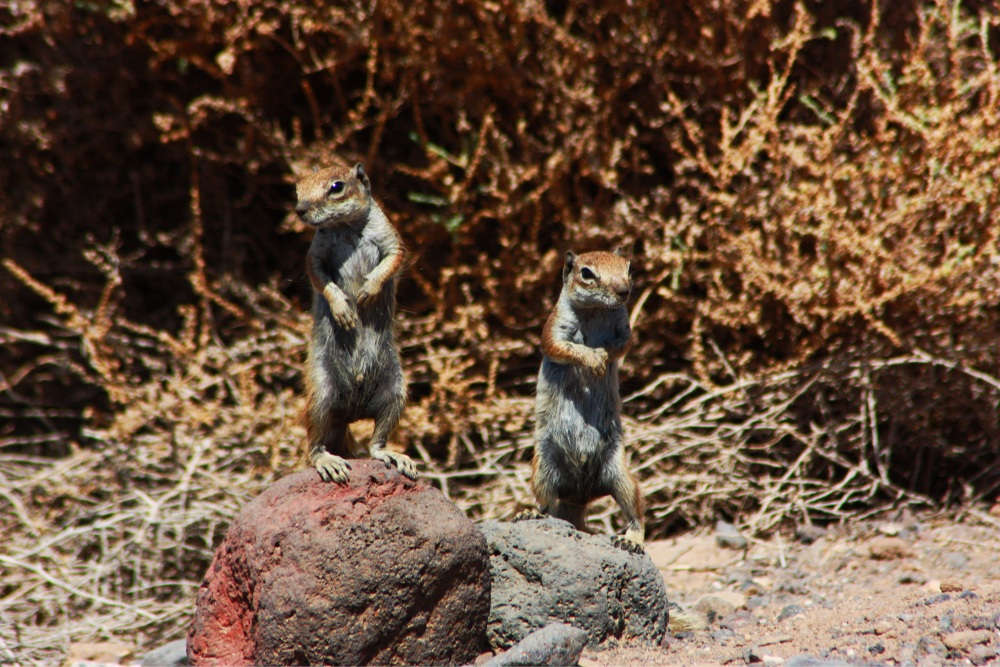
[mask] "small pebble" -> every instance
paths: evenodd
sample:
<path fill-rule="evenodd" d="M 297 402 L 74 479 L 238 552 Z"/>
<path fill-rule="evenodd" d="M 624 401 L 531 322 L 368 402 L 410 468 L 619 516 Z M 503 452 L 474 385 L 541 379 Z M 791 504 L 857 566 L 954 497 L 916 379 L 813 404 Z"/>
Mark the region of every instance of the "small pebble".
<path fill-rule="evenodd" d="M 903 613 L 896 616 L 899 620 L 905 623 L 912 623 L 915 619 L 915 614 Z"/>
<path fill-rule="evenodd" d="M 825 536 L 826 530 L 820 527 L 812 525 L 801 525 L 796 528 L 795 535 L 796 539 L 803 544 L 808 545 Z"/>
<path fill-rule="evenodd" d="M 724 643 L 728 640 L 736 636 L 733 630 L 725 628 L 724 628 L 710 632 L 710 638 L 714 641 L 720 643 Z"/>
<path fill-rule="evenodd" d="M 976 645 L 969 652 L 969 659 L 973 665 L 983 665 L 990 661 L 997 656 L 997 649 L 991 646 L 983 645 Z"/>
<path fill-rule="evenodd" d="M 732 614 L 736 611 L 737 607 L 734 603 L 717 595 L 706 595 L 701 598 L 693 605 L 693 609 L 702 612 L 708 619 L 709 623 L 713 622 L 718 618 L 723 618 Z"/>
<path fill-rule="evenodd" d="M 680 640 L 688 639 L 694 636 L 694 631 L 682 631 L 680 632 L 673 633 L 673 637 Z"/>
<path fill-rule="evenodd" d="M 975 592 L 971 591 L 963 591 L 958 597 L 958 599 L 978 599 L 979 597 Z"/>
<path fill-rule="evenodd" d="M 917 572 L 908 572 L 901 574 L 898 580 L 900 584 L 911 584 L 922 585 L 928 582 L 927 577 Z"/>
<path fill-rule="evenodd" d="M 945 580 L 940 583 L 940 588 L 941 592 L 945 593 L 954 592 L 959 592 L 964 590 L 964 586 L 960 583 L 956 581 L 952 580 Z"/>
<path fill-rule="evenodd" d="M 552 623 L 529 634 L 507 651 L 497 655 L 485 663 L 484 667 L 512 667 L 524 665 L 561 665 L 576 664 L 587 641 L 587 633 L 582 629 L 562 623 Z"/>
<path fill-rule="evenodd" d="M 867 651 L 873 655 L 879 655 L 886 651 L 885 646 L 882 642 L 877 642 L 877 643 L 868 647 Z"/>
<path fill-rule="evenodd" d="M 885 635 L 893 630 L 893 624 L 889 621 L 884 619 L 875 623 L 873 627 L 874 631 L 876 635 Z"/>
<path fill-rule="evenodd" d="M 746 538 L 742 536 L 734 525 L 721 520 L 716 523 L 716 543 L 721 547 L 736 550 L 743 550 L 747 548 L 748 542 Z"/>
<path fill-rule="evenodd" d="M 933 596 L 923 601 L 923 605 L 930 606 L 937 603 L 950 600 L 951 598 L 950 594 L 944 593 L 937 595 Z"/>
<path fill-rule="evenodd" d="M 722 619 L 719 623 L 720 627 L 732 630 L 738 630 L 747 627 L 757 626 L 760 622 L 754 614 L 747 610 L 739 610 L 732 614 Z"/>
<path fill-rule="evenodd" d="M 967 631 L 951 632 L 943 635 L 941 639 L 942 643 L 947 647 L 953 650 L 967 652 L 974 646 L 978 644 L 984 644 L 990 641 L 992 634 L 989 630 L 965 630 Z"/>
<path fill-rule="evenodd" d="M 766 606 L 770 604 L 771 600 L 770 596 L 764 595 L 752 595 L 747 600 L 747 607 L 750 609 L 758 608 Z"/>
<path fill-rule="evenodd" d="M 944 656 L 948 650 L 941 640 L 936 638 L 927 636 L 922 636 L 917 643 L 916 652 L 917 656 L 930 655 Z"/>
<path fill-rule="evenodd" d="M 801 654 L 789 658 L 786 662 L 786 667 L 822 667 L 831 663 L 830 661 L 814 656 L 807 654 Z"/>
<path fill-rule="evenodd" d="M 868 542 L 868 549 L 869 557 L 876 560 L 894 560 L 912 557 L 916 554 L 906 541 L 898 537 L 875 537 Z"/>
<path fill-rule="evenodd" d="M 187 655 L 187 643 L 186 639 L 179 639 L 167 643 L 143 655 L 139 664 L 143 667 L 178 667 L 188 665 L 189 663 Z"/>
<path fill-rule="evenodd" d="M 903 531 L 903 527 L 901 524 L 890 522 L 891 523 L 886 523 L 879 526 L 878 531 L 884 535 L 892 537 L 898 536 Z"/>
<path fill-rule="evenodd" d="M 797 605 L 791 604 L 783 608 L 777 618 L 779 622 L 804 613 L 803 609 Z"/>

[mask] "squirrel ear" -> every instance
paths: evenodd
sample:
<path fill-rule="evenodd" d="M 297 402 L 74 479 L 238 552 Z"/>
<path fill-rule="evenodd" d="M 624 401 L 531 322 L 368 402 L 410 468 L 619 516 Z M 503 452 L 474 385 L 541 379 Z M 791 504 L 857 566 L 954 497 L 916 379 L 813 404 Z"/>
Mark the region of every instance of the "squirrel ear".
<path fill-rule="evenodd" d="M 364 166 L 360 161 L 355 166 L 354 170 L 357 178 L 365 184 L 366 188 L 370 190 L 370 181 L 365 171 Z"/>
<path fill-rule="evenodd" d="M 565 261 L 563 269 L 563 279 L 565 283 L 568 280 L 571 273 L 575 264 L 576 254 L 571 251 L 567 251 L 565 257 Z"/>
<path fill-rule="evenodd" d="M 614 252 L 614 254 L 627 260 L 631 261 L 633 253 L 633 243 L 629 242 L 617 248 Z"/>

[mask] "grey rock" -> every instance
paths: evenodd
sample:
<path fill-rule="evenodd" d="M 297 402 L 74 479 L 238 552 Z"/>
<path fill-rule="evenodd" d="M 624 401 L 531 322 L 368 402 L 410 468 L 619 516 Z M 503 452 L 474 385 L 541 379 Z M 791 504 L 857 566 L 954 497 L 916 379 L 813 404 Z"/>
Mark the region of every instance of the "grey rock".
<path fill-rule="evenodd" d="M 734 525 L 721 520 L 716 523 L 716 542 L 720 547 L 738 550 L 743 550 L 747 548 L 748 542 L 746 538 L 742 536 Z"/>
<path fill-rule="evenodd" d="M 729 639 L 735 637 L 735 633 L 732 629 L 724 628 L 723 629 L 715 630 L 710 633 L 710 637 L 714 642 L 723 643 Z"/>
<path fill-rule="evenodd" d="M 947 601 L 951 599 L 950 595 L 946 593 L 942 593 L 931 597 L 924 600 L 923 603 L 924 605 L 929 606 L 942 602 Z"/>
<path fill-rule="evenodd" d="M 577 664 L 587 640 L 587 634 L 584 630 L 561 623 L 553 623 L 531 633 L 509 650 L 496 656 L 485 663 L 484 667 L 560 666 Z"/>
<path fill-rule="evenodd" d="M 752 595 L 747 600 L 747 607 L 751 609 L 765 607 L 771 603 L 771 597 L 767 595 Z"/>
<path fill-rule="evenodd" d="M 148 652 L 141 657 L 139 664 L 143 667 L 181 667 L 189 665 L 187 654 L 187 639 L 179 639 L 170 642 Z"/>
<path fill-rule="evenodd" d="M 804 610 L 796 604 L 790 604 L 783 608 L 777 618 L 778 621 L 782 621 L 795 616 L 803 614 Z"/>
<path fill-rule="evenodd" d="M 948 649 L 943 642 L 936 638 L 928 636 L 923 636 L 918 640 L 915 652 L 918 658 L 925 656 L 936 656 L 943 657 L 948 653 Z"/>
<path fill-rule="evenodd" d="M 590 648 L 609 647 L 625 641 L 657 645 L 666 634 L 669 614 L 666 592 L 662 576 L 647 554 L 632 554 L 615 546 L 608 535 L 587 535 L 576 530 L 567 522 L 549 518 L 514 522 L 484 522 L 480 527 L 488 545 L 492 584 L 491 605 L 487 627 L 487 641 L 493 649 L 505 649 L 515 644 L 532 632 L 553 622 L 570 624 L 585 631 Z"/>
<path fill-rule="evenodd" d="M 874 655 L 879 655 L 885 652 L 886 648 L 884 644 L 881 641 L 867 647 L 868 652 Z"/>

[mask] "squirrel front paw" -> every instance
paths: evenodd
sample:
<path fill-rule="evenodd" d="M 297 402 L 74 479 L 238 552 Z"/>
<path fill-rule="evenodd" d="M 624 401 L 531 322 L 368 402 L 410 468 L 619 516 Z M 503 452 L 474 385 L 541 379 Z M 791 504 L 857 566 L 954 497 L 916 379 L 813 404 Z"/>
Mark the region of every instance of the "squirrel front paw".
<path fill-rule="evenodd" d="M 331 290 L 324 290 L 324 294 L 330 309 L 332 317 L 337 324 L 346 329 L 354 329 L 357 325 L 357 314 L 348 301 L 342 295 Z"/>
<path fill-rule="evenodd" d="M 541 520 L 548 516 L 534 509 L 529 509 L 518 513 L 513 517 L 512 521 L 517 522 L 531 520 Z"/>
<path fill-rule="evenodd" d="M 341 457 L 330 454 L 326 452 L 322 452 L 314 456 L 313 461 L 315 467 L 320 476 L 324 481 L 336 483 L 346 483 L 349 478 L 350 465 Z"/>
<path fill-rule="evenodd" d="M 604 376 L 607 370 L 609 355 L 603 348 L 589 348 L 588 353 L 583 360 L 585 367 L 597 376 Z"/>
<path fill-rule="evenodd" d="M 411 458 L 406 455 L 386 450 L 379 450 L 371 453 L 372 458 L 382 461 L 388 467 L 395 466 L 403 476 L 413 480 L 417 479 L 417 470 L 416 465 Z"/>
<path fill-rule="evenodd" d="M 357 299 L 359 305 L 367 305 L 371 302 L 374 301 L 381 291 L 381 285 L 376 283 L 370 279 L 366 279 L 366 280 L 358 292 Z"/>

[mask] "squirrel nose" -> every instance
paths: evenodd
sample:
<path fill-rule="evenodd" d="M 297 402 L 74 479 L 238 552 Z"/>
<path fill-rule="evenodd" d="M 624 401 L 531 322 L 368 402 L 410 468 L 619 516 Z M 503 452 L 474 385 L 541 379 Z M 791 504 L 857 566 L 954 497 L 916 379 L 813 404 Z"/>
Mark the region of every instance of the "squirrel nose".
<path fill-rule="evenodd" d="M 297 214 L 300 218 L 304 218 L 304 216 L 308 211 L 310 207 L 308 203 L 304 202 L 300 202 L 296 205 L 295 210 Z"/>
<path fill-rule="evenodd" d="M 629 297 L 631 290 L 631 285 L 619 285 L 615 290 L 619 297 L 624 301 Z"/>

